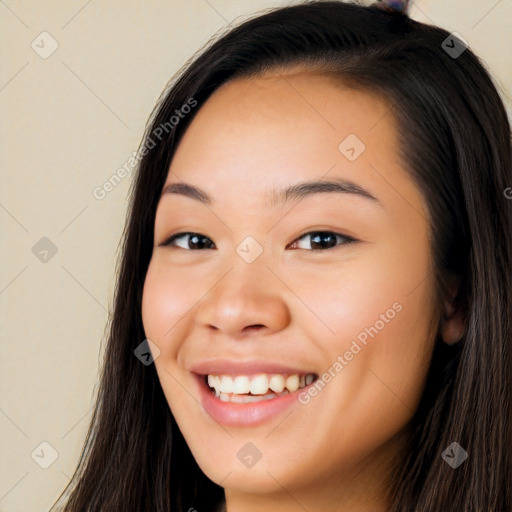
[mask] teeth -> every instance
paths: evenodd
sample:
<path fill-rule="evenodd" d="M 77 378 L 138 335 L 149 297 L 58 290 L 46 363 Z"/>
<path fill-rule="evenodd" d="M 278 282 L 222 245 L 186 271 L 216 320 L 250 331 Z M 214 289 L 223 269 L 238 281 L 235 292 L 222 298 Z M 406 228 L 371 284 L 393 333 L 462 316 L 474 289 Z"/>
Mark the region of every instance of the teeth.
<path fill-rule="evenodd" d="M 234 380 L 233 393 L 238 394 L 246 394 L 250 392 L 251 390 L 251 382 L 248 376 L 237 376 Z"/>
<path fill-rule="evenodd" d="M 209 387 L 213 389 L 216 397 L 223 401 L 227 402 L 246 403 L 270 399 L 286 394 L 291 393 L 312 383 L 315 378 L 313 374 L 302 375 L 296 374 L 287 375 L 279 374 L 270 374 L 261 373 L 253 375 L 238 375 L 234 376 L 230 375 L 219 375 L 209 374 L 207 380 Z"/>
<path fill-rule="evenodd" d="M 244 403 L 257 402 L 272 399 L 277 397 L 278 395 L 272 393 L 264 396 L 240 395 L 225 395 L 221 393 L 219 398 L 223 401 L 228 401 L 238 403 Z M 278 396 L 283 395 L 289 392 L 285 391 Z"/>
<path fill-rule="evenodd" d="M 291 375 L 287 378 L 286 383 L 286 388 L 291 392 L 293 392 L 297 390 L 299 386 L 299 376 L 295 374 L 296 375 Z"/>
<path fill-rule="evenodd" d="M 222 376 L 221 378 L 220 389 L 221 393 L 232 393 L 233 391 L 233 379 L 229 376 Z"/>
<path fill-rule="evenodd" d="M 259 374 L 252 378 L 251 382 L 250 387 L 251 394 L 256 395 L 265 395 L 268 391 L 268 378 L 266 374 Z"/>
<path fill-rule="evenodd" d="M 285 387 L 285 380 L 283 376 L 281 375 L 275 374 L 270 377 L 269 382 L 269 388 L 273 391 L 279 393 L 283 391 Z"/>

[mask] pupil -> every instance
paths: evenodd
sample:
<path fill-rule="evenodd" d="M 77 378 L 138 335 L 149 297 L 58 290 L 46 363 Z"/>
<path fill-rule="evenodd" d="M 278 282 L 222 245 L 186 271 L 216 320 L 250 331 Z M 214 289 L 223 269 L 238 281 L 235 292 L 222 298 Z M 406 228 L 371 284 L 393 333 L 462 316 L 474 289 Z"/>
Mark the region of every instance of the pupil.
<path fill-rule="evenodd" d="M 202 237 L 195 234 L 194 234 L 189 237 L 189 247 L 193 248 L 194 249 L 200 249 L 201 247 L 200 239 L 204 241 L 205 237 Z"/>
<path fill-rule="evenodd" d="M 330 239 L 327 243 L 327 247 L 331 247 L 336 244 L 335 243 L 336 241 L 335 236 L 331 233 L 318 233 L 313 236 L 312 237 L 312 241 L 311 246 L 314 250 L 316 244 L 320 246 L 320 248 L 325 248 L 326 244 L 321 242 L 320 240 L 324 239 Z M 333 243 L 328 243 L 331 242 Z"/>

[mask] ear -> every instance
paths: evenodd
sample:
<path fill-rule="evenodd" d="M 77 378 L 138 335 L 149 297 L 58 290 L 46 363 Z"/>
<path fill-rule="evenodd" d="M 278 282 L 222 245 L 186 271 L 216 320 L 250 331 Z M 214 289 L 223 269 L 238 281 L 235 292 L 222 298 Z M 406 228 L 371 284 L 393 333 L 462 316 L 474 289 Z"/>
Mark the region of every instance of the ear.
<path fill-rule="evenodd" d="M 456 300 L 459 289 L 459 283 L 452 285 L 450 292 L 443 302 L 443 309 L 441 321 L 441 327 L 440 332 L 443 342 L 449 345 L 452 345 L 460 341 L 465 334 L 465 315 L 463 309 Z"/>

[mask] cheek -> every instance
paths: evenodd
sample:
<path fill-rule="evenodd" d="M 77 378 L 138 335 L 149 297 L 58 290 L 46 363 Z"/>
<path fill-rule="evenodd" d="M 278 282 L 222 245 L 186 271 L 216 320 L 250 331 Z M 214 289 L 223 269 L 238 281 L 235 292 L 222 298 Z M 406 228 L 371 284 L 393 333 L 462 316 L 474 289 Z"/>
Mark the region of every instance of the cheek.
<path fill-rule="evenodd" d="M 399 242 L 372 246 L 354 250 L 353 254 L 348 253 L 338 262 L 330 262 L 326 265 L 318 265 L 315 271 L 306 273 L 300 268 L 295 271 L 288 272 L 288 282 L 293 283 L 293 292 L 308 306 L 299 308 L 295 311 L 310 322 L 302 324 L 309 327 L 309 339 L 316 340 L 329 354 L 342 349 L 353 339 L 372 339 L 372 335 L 392 339 L 397 346 L 416 335 L 418 340 L 427 335 L 432 317 L 433 289 L 431 278 L 428 240 L 425 235 L 414 244 Z"/>
<path fill-rule="evenodd" d="M 400 409 L 402 421 L 415 408 L 421 394 L 433 347 L 432 321 L 435 317 L 433 276 L 430 272 L 429 244 L 426 236 L 417 238 L 414 244 L 391 244 L 370 250 L 363 251 L 327 272 L 320 269 L 308 279 L 297 274 L 295 282 L 300 283 L 298 294 L 315 314 L 304 313 L 311 320 L 302 324 L 311 339 L 324 354 L 326 369 L 343 376 L 335 379 L 336 401 L 346 405 L 350 402 L 372 408 L 374 412 L 385 404 L 389 410 L 382 409 L 383 421 L 390 411 Z M 353 417 L 361 416 L 362 412 L 358 411 Z"/>
<path fill-rule="evenodd" d="M 162 262 L 157 258 L 153 258 L 150 263 L 144 285 L 142 301 L 142 319 L 146 336 L 153 341 L 168 352 L 171 347 L 163 347 L 159 345 L 165 341 L 167 346 L 171 340 L 177 338 L 176 333 L 184 328 L 186 322 L 181 322 L 184 317 L 191 312 L 194 306 L 202 295 L 200 289 L 202 280 L 196 278 L 188 280 L 184 279 L 184 273 L 178 268 L 174 268 Z"/>
<path fill-rule="evenodd" d="M 142 319 L 146 337 L 156 344 L 160 350 L 160 354 L 155 360 L 155 365 L 162 388 L 168 403 L 173 410 L 187 409 L 194 404 L 189 404 L 190 396 L 184 392 L 177 379 L 177 357 L 180 347 L 180 340 L 187 339 L 191 325 L 186 316 L 190 315 L 202 294 L 199 288 L 201 280 L 195 279 L 185 280 L 183 271 L 164 262 L 157 256 L 152 259 L 148 268 L 144 284 L 142 302 Z"/>

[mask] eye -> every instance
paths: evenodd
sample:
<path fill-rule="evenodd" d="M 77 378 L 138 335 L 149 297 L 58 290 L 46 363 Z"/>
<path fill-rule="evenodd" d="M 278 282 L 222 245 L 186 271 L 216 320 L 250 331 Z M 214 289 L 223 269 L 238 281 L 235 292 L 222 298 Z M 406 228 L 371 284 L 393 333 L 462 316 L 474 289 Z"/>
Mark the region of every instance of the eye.
<path fill-rule="evenodd" d="M 330 231 L 313 231 L 303 235 L 287 247 L 302 249 L 313 250 L 313 251 L 330 249 L 338 245 L 346 245 L 357 242 L 357 240 L 353 238 L 337 233 Z M 300 247 L 300 241 L 309 237 L 311 242 L 301 245 Z"/>
<path fill-rule="evenodd" d="M 337 233 L 330 231 L 314 231 L 304 234 L 286 248 L 312 250 L 314 251 L 330 249 L 338 245 L 346 245 L 357 242 L 356 239 Z M 162 246 L 176 246 L 186 250 L 201 250 L 214 248 L 213 242 L 207 237 L 199 233 L 191 232 L 176 233 L 159 245 Z M 301 245 L 301 240 L 307 240 L 309 237 L 311 242 Z"/>
<path fill-rule="evenodd" d="M 210 239 L 200 233 L 186 232 L 184 233 L 178 233 L 172 236 L 160 244 L 160 246 L 172 246 L 174 245 L 186 250 L 197 250 L 210 249 L 213 244 Z M 178 245 L 177 241 L 183 239 L 186 241 L 182 245 Z M 207 240 L 206 247 L 204 241 Z"/>

